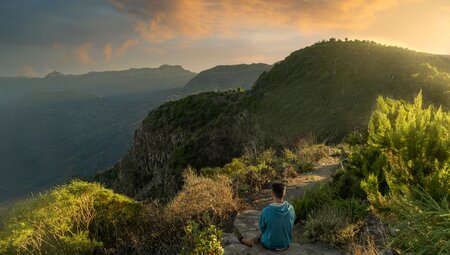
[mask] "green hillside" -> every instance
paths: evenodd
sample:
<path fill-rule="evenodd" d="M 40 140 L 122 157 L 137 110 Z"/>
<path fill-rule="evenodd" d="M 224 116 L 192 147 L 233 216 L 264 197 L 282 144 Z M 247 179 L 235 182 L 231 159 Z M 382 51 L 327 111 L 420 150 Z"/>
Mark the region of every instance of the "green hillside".
<path fill-rule="evenodd" d="M 120 192 L 142 199 L 149 197 L 169 197 L 179 189 L 180 178 L 182 170 L 189 165 L 197 168 L 220 165 L 231 160 L 233 155 L 238 155 L 246 148 L 271 146 L 290 145 L 303 136 L 312 134 L 322 141 L 334 142 L 339 141 L 347 134 L 356 129 L 363 130 L 375 105 L 377 97 L 382 95 L 411 101 L 422 89 L 425 102 L 440 105 L 447 109 L 450 107 L 450 60 L 445 57 L 412 51 L 396 47 L 389 47 L 366 41 L 352 41 L 344 42 L 333 40 L 321 42 L 293 53 L 259 78 L 253 89 L 233 97 L 220 93 L 209 93 L 192 96 L 177 102 L 168 103 L 151 112 L 135 136 L 133 147 L 123 160 L 112 169 L 100 175 L 96 179 Z"/>
<path fill-rule="evenodd" d="M 310 133 L 316 136 L 322 141 L 339 141 L 345 135 L 355 129 L 363 130 L 368 120 L 370 113 L 374 108 L 378 95 L 382 95 L 397 99 L 412 101 L 419 91 L 423 90 L 425 102 L 443 105 L 446 109 L 450 108 L 450 59 L 440 56 L 416 52 L 396 47 L 387 47 L 374 42 L 360 41 L 333 41 L 319 43 L 292 53 L 283 61 L 276 64 L 271 71 L 264 74 L 259 78 L 252 91 L 249 91 L 246 102 L 256 121 L 268 135 L 278 142 L 288 143 L 300 135 Z"/>

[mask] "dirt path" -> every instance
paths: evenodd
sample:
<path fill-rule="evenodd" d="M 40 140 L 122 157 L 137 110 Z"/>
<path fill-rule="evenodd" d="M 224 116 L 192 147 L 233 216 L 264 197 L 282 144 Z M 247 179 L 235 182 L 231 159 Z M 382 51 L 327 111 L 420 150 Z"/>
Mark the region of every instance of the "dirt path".
<path fill-rule="evenodd" d="M 273 252 L 266 250 L 259 246 L 250 248 L 240 244 L 236 238 L 230 233 L 226 233 L 223 242 L 226 255 L 250 254 L 253 255 L 274 254 L 281 255 L 300 255 L 304 254 L 311 255 L 340 255 L 345 253 L 328 245 L 320 243 L 308 244 L 300 244 L 294 240 L 289 249 L 282 252 Z M 298 177 L 290 180 L 287 187 L 286 200 L 302 197 L 306 191 L 322 183 L 330 182 L 332 174 L 336 171 L 339 165 L 339 160 L 335 158 L 325 158 L 317 163 L 314 171 L 308 173 L 302 174 Z M 271 202 L 271 191 L 267 189 L 259 192 L 253 201 L 250 210 L 243 211 L 238 214 L 234 222 L 234 227 L 239 229 L 243 235 L 247 237 L 259 235 L 258 222 L 261 210 Z"/>

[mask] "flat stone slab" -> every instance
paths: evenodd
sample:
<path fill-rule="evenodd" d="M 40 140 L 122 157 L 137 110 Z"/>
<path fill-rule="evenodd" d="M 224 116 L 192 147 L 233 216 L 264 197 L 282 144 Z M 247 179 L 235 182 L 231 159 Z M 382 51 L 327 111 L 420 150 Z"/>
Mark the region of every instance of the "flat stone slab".
<path fill-rule="evenodd" d="M 328 244 L 318 242 L 316 243 L 312 243 L 301 245 L 303 249 L 307 250 L 306 251 L 306 254 L 311 255 L 342 255 L 346 254 L 345 252 L 334 247 Z"/>
<path fill-rule="evenodd" d="M 227 255 L 244 255 L 248 254 L 248 250 L 251 248 L 241 244 L 232 244 L 224 247 L 224 254 Z"/>
<path fill-rule="evenodd" d="M 290 247 L 286 250 L 282 251 L 276 251 L 268 250 L 263 247 L 260 245 L 254 245 L 256 246 L 250 248 L 247 254 L 250 255 L 305 255 L 307 254 L 305 249 L 298 244 L 296 243 L 291 243 Z"/>
<path fill-rule="evenodd" d="M 296 243 L 291 243 L 290 247 L 286 250 L 282 251 L 274 251 L 266 249 L 260 245 L 256 245 L 252 247 L 248 247 L 244 245 L 240 244 L 233 244 L 225 246 L 224 251 L 226 255 L 344 255 L 345 253 L 330 246 L 326 244 L 319 243 L 315 244 L 307 244 L 303 245 Z"/>
<path fill-rule="evenodd" d="M 261 214 L 261 211 L 257 210 L 248 210 L 238 213 L 238 214 L 235 219 L 233 224 L 235 228 L 237 228 L 245 238 L 252 238 L 257 236 L 260 234 L 259 227 L 259 218 Z"/>

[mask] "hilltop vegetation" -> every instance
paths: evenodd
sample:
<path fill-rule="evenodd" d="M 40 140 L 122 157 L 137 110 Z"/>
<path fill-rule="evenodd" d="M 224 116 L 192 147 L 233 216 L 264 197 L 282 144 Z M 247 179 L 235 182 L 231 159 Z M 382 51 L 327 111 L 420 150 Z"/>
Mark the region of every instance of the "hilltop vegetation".
<path fill-rule="evenodd" d="M 356 129 L 365 130 L 371 112 L 374 108 L 377 97 L 381 95 L 411 101 L 422 89 L 425 104 L 441 105 L 446 109 L 450 108 L 450 60 L 442 56 L 420 53 L 396 47 L 390 47 L 367 41 L 331 41 L 317 43 L 312 46 L 293 52 L 284 60 L 274 65 L 271 71 L 265 73 L 259 78 L 254 87 L 248 94 L 246 103 L 256 122 L 260 125 L 262 130 L 277 142 L 288 143 L 301 134 L 312 133 L 322 141 L 338 142 L 347 134 Z"/>
<path fill-rule="evenodd" d="M 372 110 L 375 108 L 376 100 L 379 95 L 389 96 L 396 99 L 412 100 L 422 89 L 425 104 L 433 103 L 446 109 L 450 108 L 450 60 L 445 57 L 416 52 L 396 47 L 389 47 L 366 41 L 331 41 L 321 42 L 293 53 L 284 60 L 278 63 L 269 71 L 262 74 L 253 88 L 236 97 L 228 97 L 228 104 L 233 106 L 233 111 L 222 111 L 218 119 L 216 114 L 209 119 L 205 116 L 199 120 L 191 119 L 186 126 L 185 118 L 173 118 L 173 122 L 165 122 L 166 118 L 176 112 L 176 116 L 190 116 L 192 111 L 209 112 L 210 108 L 224 100 L 222 94 L 208 93 L 190 97 L 177 103 L 168 103 L 151 113 L 137 134 L 133 148 L 123 160 L 108 172 L 109 178 L 96 178 L 110 187 L 125 194 L 143 199 L 152 194 L 175 194 L 181 185 L 172 185 L 180 180 L 181 172 L 189 165 L 198 168 L 208 166 L 222 166 L 249 146 L 282 148 L 291 145 L 303 136 L 313 134 L 319 141 L 338 142 L 346 135 L 355 130 L 365 130 Z M 200 121 L 198 125 L 211 122 L 218 124 L 213 128 L 203 126 L 194 132 L 191 126 L 197 126 L 196 121 Z M 116 178 L 126 172 L 130 172 L 139 177 L 130 182 L 129 178 Z M 177 126 L 176 132 L 169 132 L 173 125 Z M 193 133 L 198 137 L 203 139 L 190 139 Z M 217 120 L 226 120 L 219 125 Z M 224 129 L 228 132 L 218 131 Z"/>

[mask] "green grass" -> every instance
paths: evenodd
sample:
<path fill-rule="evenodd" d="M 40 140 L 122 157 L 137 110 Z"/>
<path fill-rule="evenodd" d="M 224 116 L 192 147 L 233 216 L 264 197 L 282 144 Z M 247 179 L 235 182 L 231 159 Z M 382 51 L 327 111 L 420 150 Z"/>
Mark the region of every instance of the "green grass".
<path fill-rule="evenodd" d="M 140 213 L 141 204 L 129 198 L 114 193 L 96 184 L 79 181 L 73 181 L 69 184 L 57 187 L 36 197 L 17 203 L 1 219 L 3 226 L 0 230 L 0 253 L 5 254 L 91 254 L 102 248 L 110 248 L 116 246 L 119 239 L 127 235 L 120 232 L 126 232 L 126 226 L 133 223 Z"/>
<path fill-rule="evenodd" d="M 393 212 L 399 218 L 392 223 L 393 227 L 398 230 L 396 235 L 392 239 L 392 246 L 400 248 L 406 254 L 433 254 L 442 255 L 450 253 L 450 208 L 446 199 L 436 200 L 431 196 L 422 190 L 419 189 L 415 190 L 416 197 L 410 197 L 394 196 L 390 201 L 389 205 Z"/>

